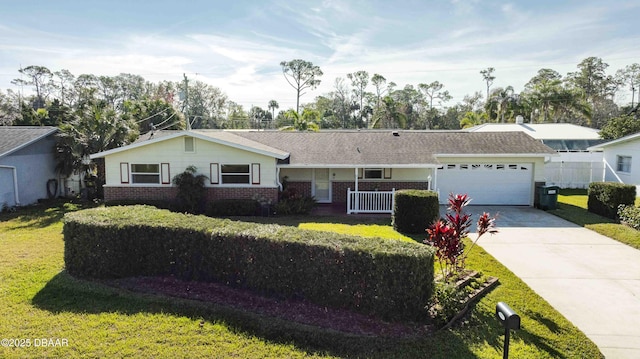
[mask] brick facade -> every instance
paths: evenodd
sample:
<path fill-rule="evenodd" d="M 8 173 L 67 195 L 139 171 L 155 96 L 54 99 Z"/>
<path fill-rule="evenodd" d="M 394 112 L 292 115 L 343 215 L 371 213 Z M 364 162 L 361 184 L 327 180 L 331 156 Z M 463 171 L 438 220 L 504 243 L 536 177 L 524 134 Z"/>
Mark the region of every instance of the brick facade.
<path fill-rule="evenodd" d="M 104 187 L 104 199 L 108 202 L 112 201 L 135 200 L 164 201 L 170 201 L 176 198 L 177 192 L 177 187 L 153 187 L 131 186 L 121 187 Z M 208 187 L 206 197 L 208 201 L 223 199 L 250 199 L 257 195 L 275 203 L 278 198 L 278 188 L 250 187 Z"/>
<path fill-rule="evenodd" d="M 297 194 L 310 197 L 312 194 L 312 183 L 309 181 L 302 181 L 298 182 L 287 182 L 287 189 L 290 190 L 295 191 Z"/>
<path fill-rule="evenodd" d="M 104 198 L 106 202 L 113 201 L 133 200 L 170 201 L 176 198 L 177 188 L 172 186 L 160 187 L 125 186 L 121 187 L 104 187 Z M 223 199 L 250 199 L 255 196 L 259 196 L 265 199 L 270 200 L 274 203 L 278 201 L 279 188 L 251 187 L 208 187 L 206 197 L 208 201 Z M 419 189 L 426 190 L 428 186 L 427 182 L 371 181 L 358 181 L 359 190 L 368 191 L 377 189 L 383 191 L 389 191 L 393 189 Z M 338 181 L 332 181 L 332 203 L 346 203 L 347 188 L 355 189 L 355 182 L 349 181 L 344 182 Z M 312 192 L 312 184 L 309 180 L 308 182 L 301 181 L 297 182 L 289 182 L 287 185 L 289 189 L 293 189 L 299 194 L 306 196 L 311 196 Z"/>
<path fill-rule="evenodd" d="M 176 198 L 177 191 L 177 187 L 145 187 L 139 186 L 117 187 L 112 187 L 104 187 L 104 200 L 107 202 L 116 201 L 139 200 L 162 201 L 170 201 Z"/>
<path fill-rule="evenodd" d="M 223 199 L 252 199 L 254 196 L 261 197 L 274 203 L 278 202 L 278 188 L 250 187 L 211 187 L 207 189 L 207 201 Z"/>
<path fill-rule="evenodd" d="M 403 189 L 416 189 L 425 190 L 429 187 L 427 182 L 416 182 L 386 181 L 359 181 L 358 186 L 359 190 L 366 191 L 372 191 L 377 189 L 381 191 L 391 191 L 394 187 L 396 190 Z M 332 203 L 346 203 L 347 191 L 348 187 L 355 191 L 355 182 L 351 181 L 332 181 Z M 311 196 L 312 192 L 312 183 L 309 181 L 300 181 L 296 182 L 287 182 L 287 188 L 293 189 L 298 193 L 307 196 Z"/>

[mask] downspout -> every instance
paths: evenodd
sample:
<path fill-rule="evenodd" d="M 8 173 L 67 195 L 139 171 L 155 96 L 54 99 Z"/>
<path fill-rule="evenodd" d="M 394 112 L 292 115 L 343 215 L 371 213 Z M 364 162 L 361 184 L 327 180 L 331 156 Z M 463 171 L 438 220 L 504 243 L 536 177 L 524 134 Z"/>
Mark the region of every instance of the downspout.
<path fill-rule="evenodd" d="M 280 191 L 283 191 L 283 186 L 279 179 L 280 177 L 280 172 L 281 168 L 277 166 L 276 167 L 276 183 Z"/>
<path fill-rule="evenodd" d="M 15 206 L 19 206 L 20 205 L 18 189 L 17 169 L 14 166 L 0 165 L 0 168 L 4 168 L 11 169 L 13 172 L 14 193 Z"/>

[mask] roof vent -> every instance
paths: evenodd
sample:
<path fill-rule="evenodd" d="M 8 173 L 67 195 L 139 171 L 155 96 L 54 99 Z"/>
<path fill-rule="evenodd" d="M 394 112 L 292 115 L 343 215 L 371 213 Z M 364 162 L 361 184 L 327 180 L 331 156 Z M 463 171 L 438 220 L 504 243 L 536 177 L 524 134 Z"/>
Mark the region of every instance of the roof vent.
<path fill-rule="evenodd" d="M 521 115 L 517 115 L 516 118 L 516 124 L 522 125 L 524 122 L 524 117 Z"/>
<path fill-rule="evenodd" d="M 399 135 L 399 132 L 397 131 L 392 131 L 392 135 L 396 137 L 400 136 Z"/>

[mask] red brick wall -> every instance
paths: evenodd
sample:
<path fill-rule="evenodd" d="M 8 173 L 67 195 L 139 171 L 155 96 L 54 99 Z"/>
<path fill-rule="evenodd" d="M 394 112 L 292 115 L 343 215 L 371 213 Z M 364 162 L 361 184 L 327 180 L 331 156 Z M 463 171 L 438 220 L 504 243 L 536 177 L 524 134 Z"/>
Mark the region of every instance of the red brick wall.
<path fill-rule="evenodd" d="M 248 187 L 241 188 L 225 187 L 215 187 L 211 188 L 207 188 L 207 201 L 223 199 L 250 199 L 255 196 L 259 196 L 271 201 L 274 203 L 278 201 L 278 188 Z"/>
<path fill-rule="evenodd" d="M 104 187 L 104 200 L 108 202 L 110 201 L 133 200 L 172 200 L 176 197 L 177 191 L 177 187 L 149 187 L 132 186 L 128 187 Z"/>
<path fill-rule="evenodd" d="M 312 189 L 311 182 L 306 182 L 303 181 L 299 182 L 288 182 L 287 185 L 287 189 L 289 189 L 293 190 L 298 194 L 304 196 L 309 196 L 309 198 L 312 194 Z"/>
<path fill-rule="evenodd" d="M 177 187 L 156 187 L 125 186 L 121 187 L 104 187 L 104 193 L 105 201 L 136 200 L 172 200 L 176 197 L 177 191 Z M 256 195 L 269 199 L 275 203 L 278 199 L 278 188 L 251 187 L 207 187 L 207 201 L 222 199 L 251 199 Z M 401 182 L 359 181 L 359 190 L 374 190 L 389 191 L 394 188 L 397 190 L 402 189 L 427 189 L 427 182 Z M 355 189 L 355 182 L 338 182 L 334 181 L 332 184 L 332 201 L 335 203 L 346 203 L 346 196 L 347 188 Z M 312 191 L 311 182 L 288 182 L 288 188 L 295 189 L 300 195 L 311 196 Z"/>
<path fill-rule="evenodd" d="M 377 181 L 359 181 L 358 186 L 359 190 L 368 191 L 377 189 L 383 191 L 391 191 L 394 187 L 396 190 L 403 189 L 417 189 L 426 190 L 428 186 L 427 182 L 421 182 Z M 355 190 L 355 182 L 346 182 L 332 181 L 332 203 L 346 203 L 346 197 L 347 189 Z M 308 196 L 311 196 L 312 190 L 312 182 L 290 182 L 287 184 L 288 188 L 295 189 L 300 194 Z"/>
<path fill-rule="evenodd" d="M 177 187 L 148 187 L 130 186 L 128 187 L 104 187 L 104 193 L 105 201 L 136 200 L 174 200 L 177 194 Z M 207 201 L 222 199 L 251 199 L 255 195 L 261 196 L 275 203 L 278 198 L 278 188 L 267 188 L 257 187 L 253 188 L 247 187 L 243 188 L 221 187 L 211 187 L 207 189 Z"/>

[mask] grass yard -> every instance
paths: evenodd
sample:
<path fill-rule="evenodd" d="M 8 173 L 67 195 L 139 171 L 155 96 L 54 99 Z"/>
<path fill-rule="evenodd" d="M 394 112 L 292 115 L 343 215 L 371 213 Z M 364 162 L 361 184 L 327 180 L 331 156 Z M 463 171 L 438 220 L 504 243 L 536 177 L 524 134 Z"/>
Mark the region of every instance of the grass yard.
<path fill-rule="evenodd" d="M 501 284 L 478 303 L 470 317 L 460 325 L 423 338 L 396 340 L 352 336 L 202 302 L 136 293 L 74 278 L 64 272 L 62 229 L 61 218 L 66 211 L 77 209 L 75 205 L 56 203 L 48 208 L 44 207 L 26 210 L 13 214 L 0 214 L 0 338 L 29 339 L 29 347 L 0 347 L 0 358 L 50 357 L 213 358 L 238 357 L 243 358 L 352 357 L 397 358 L 502 358 L 503 332 L 494 317 L 495 304 L 504 300 L 522 316 L 522 329 L 512 334 L 510 353 L 512 358 L 602 358 L 596 346 L 583 334 L 509 271 L 479 247 L 474 248 L 467 260 L 469 267 L 500 278 Z M 285 218 L 281 221 L 316 230 L 331 230 L 366 236 L 374 235 L 402 240 L 412 240 L 393 231 L 390 226 L 380 222 L 363 225 L 345 224 L 336 219 L 310 217 L 305 220 Z M 58 342 L 64 346 L 50 346 Z"/>
<path fill-rule="evenodd" d="M 640 231 L 618 223 L 608 218 L 592 213 L 587 210 L 587 204 L 588 198 L 586 189 L 561 189 L 558 198 L 558 209 L 548 211 L 548 212 L 606 236 L 635 248 L 640 249 Z M 636 206 L 640 205 L 640 198 L 636 198 Z"/>

